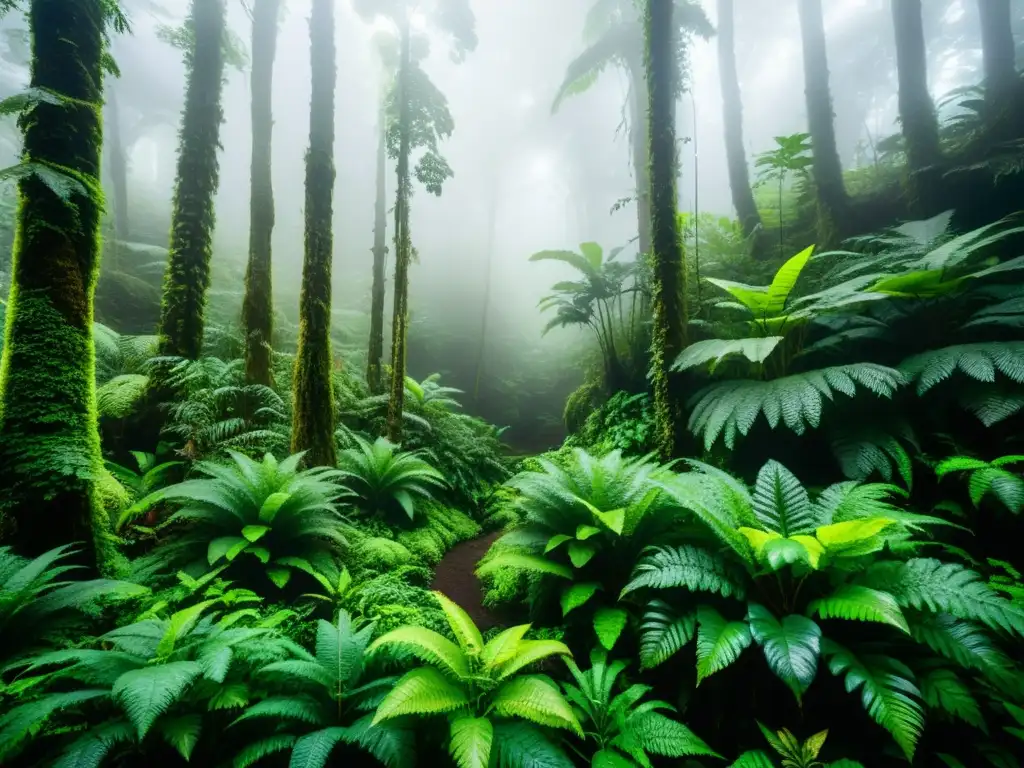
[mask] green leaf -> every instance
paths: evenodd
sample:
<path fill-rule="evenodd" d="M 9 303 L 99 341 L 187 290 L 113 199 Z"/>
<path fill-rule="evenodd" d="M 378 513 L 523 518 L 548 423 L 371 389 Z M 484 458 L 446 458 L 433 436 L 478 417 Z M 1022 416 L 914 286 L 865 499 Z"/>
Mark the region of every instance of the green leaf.
<path fill-rule="evenodd" d="M 688 545 L 675 547 L 651 547 L 634 569 L 631 581 L 622 589 L 621 597 L 643 587 L 658 589 L 682 587 L 694 592 L 710 592 L 720 594 L 724 597 L 736 596 L 742 598 L 744 591 L 742 575 L 725 560 L 704 550 Z"/>
<path fill-rule="evenodd" d="M 601 587 L 600 583 L 594 582 L 586 582 L 584 583 L 574 584 L 564 589 L 561 596 L 561 604 L 563 616 L 588 602 Z"/>
<path fill-rule="evenodd" d="M 813 621 L 803 616 L 789 614 L 780 622 L 763 606 L 751 602 L 748 609 L 748 619 L 753 638 L 764 650 L 769 667 L 794 693 L 799 701 L 815 678 L 820 650 L 821 629 Z"/>
<path fill-rule="evenodd" d="M 484 649 L 484 643 L 480 631 L 466 611 L 440 592 L 435 590 L 432 594 L 439 604 L 456 639 L 463 650 L 470 655 L 477 655 Z"/>
<path fill-rule="evenodd" d="M 787 260 L 777 272 L 768 289 L 764 310 L 765 316 L 772 317 L 782 314 L 789 296 L 814 251 L 813 244 Z"/>
<path fill-rule="evenodd" d="M 655 711 L 648 711 L 629 719 L 629 725 L 635 737 L 645 751 L 657 755 L 669 757 L 700 756 L 721 757 L 684 725 Z"/>
<path fill-rule="evenodd" d="M 220 559 L 228 556 L 228 553 L 235 549 L 240 545 L 244 548 L 249 543 L 245 538 L 236 536 L 227 536 L 213 539 L 208 546 L 207 558 L 209 565 L 213 565 Z M 228 557 L 229 560 L 233 560 L 233 557 Z"/>
<path fill-rule="evenodd" d="M 595 753 L 591 762 L 591 768 L 635 768 L 636 763 L 624 757 L 617 752 L 611 749 L 603 749 Z"/>
<path fill-rule="evenodd" d="M 207 600 L 175 613 L 169 619 L 167 627 L 160 639 L 155 650 L 156 657 L 166 658 L 174 651 L 176 643 L 196 625 L 202 613 L 217 601 Z"/>
<path fill-rule="evenodd" d="M 775 768 L 773 761 L 762 751 L 749 751 L 744 753 L 735 761 L 728 768 Z"/>
<path fill-rule="evenodd" d="M 181 698 L 185 691 L 202 672 L 200 665 L 192 661 L 179 661 L 142 668 L 125 673 L 115 682 L 111 692 L 112 697 L 122 708 L 136 729 L 138 737 L 141 741 L 158 717 L 164 713 Z"/>
<path fill-rule="evenodd" d="M 490 575 L 503 568 L 508 568 L 557 576 L 569 580 L 573 579 L 573 570 L 569 567 L 538 556 L 515 553 L 501 553 L 479 566 L 476 572 L 478 576 Z"/>
<path fill-rule="evenodd" d="M 678 616 L 666 602 L 659 600 L 651 600 L 645 611 L 640 628 L 640 657 L 642 669 L 650 669 L 661 664 L 672 656 L 688 643 L 694 635 L 696 627 L 696 611 L 691 611 Z"/>
<path fill-rule="evenodd" d="M 289 768 L 324 768 L 332 751 L 345 734 L 345 729 L 340 727 L 331 727 L 307 734 L 297 739 L 293 746 Z"/>
<path fill-rule="evenodd" d="M 724 339 L 711 339 L 690 344 L 678 356 L 672 366 L 673 371 L 683 371 L 710 363 L 709 368 L 712 372 L 725 359 L 736 356 L 740 356 L 754 363 L 763 363 L 783 340 L 783 336 L 771 336 L 762 338 Z"/>
<path fill-rule="evenodd" d="M 508 721 L 494 723 L 494 738 L 492 752 L 492 763 L 499 768 L 573 768 L 573 763 L 557 745 L 545 735 L 542 730 L 528 723 L 520 721 Z"/>
<path fill-rule="evenodd" d="M 753 511 L 758 520 L 769 530 L 774 531 L 785 537 L 800 534 L 813 534 L 816 526 L 816 510 L 810 502 L 807 492 L 796 477 L 786 468 L 776 461 L 770 460 L 759 470 L 752 498 Z"/>
<path fill-rule="evenodd" d="M 597 554 L 597 547 L 589 542 L 583 542 L 574 540 L 569 543 L 568 552 L 570 560 L 575 568 L 582 568 Z"/>
<path fill-rule="evenodd" d="M 949 669 L 935 669 L 920 678 L 920 688 L 922 697 L 926 705 L 934 709 L 939 709 L 981 730 L 987 730 L 978 704 L 968 687 Z"/>
<path fill-rule="evenodd" d="M 0 182 L 11 180 L 20 182 L 35 177 L 63 202 L 69 203 L 73 195 L 89 196 L 88 190 L 81 180 L 70 174 L 67 170 L 38 160 L 36 161 L 23 161 L 18 164 L 0 170 Z"/>
<path fill-rule="evenodd" d="M 266 569 L 266 573 L 269 579 L 279 588 L 284 588 L 290 580 L 292 573 L 292 569 L 284 568 L 271 567 Z"/>
<path fill-rule="evenodd" d="M 449 751 L 459 768 L 488 768 L 494 734 L 493 724 L 486 718 L 477 718 L 466 716 L 461 716 L 454 719 L 451 724 L 451 739 L 449 747 Z"/>
<path fill-rule="evenodd" d="M 604 607 L 599 609 L 594 615 L 594 628 L 599 641 L 606 650 L 612 650 L 627 623 L 628 615 L 624 609 Z"/>
<path fill-rule="evenodd" d="M 898 628 L 904 632 L 909 633 L 909 628 L 897 601 L 891 594 L 867 587 L 854 585 L 845 585 L 840 587 L 830 596 L 812 601 L 808 607 L 808 614 L 816 613 L 823 619 L 838 619 L 877 622 L 891 625 Z"/>
<path fill-rule="evenodd" d="M 469 705 L 469 701 L 463 688 L 432 667 L 421 667 L 407 672 L 397 683 L 378 707 L 373 722 L 375 726 L 385 720 L 403 715 L 413 715 L 434 714 L 451 712 Z"/>
<path fill-rule="evenodd" d="M 185 761 L 189 760 L 192 752 L 199 738 L 202 728 L 202 717 L 196 713 L 169 718 L 162 718 L 157 725 L 161 737 L 181 755 Z"/>
<path fill-rule="evenodd" d="M 260 508 L 258 515 L 258 519 L 263 523 L 268 525 L 272 523 L 283 505 L 291 498 L 292 494 L 288 492 L 276 492 L 271 494 L 265 499 Z"/>
<path fill-rule="evenodd" d="M 256 542 L 272 529 L 265 525 L 248 525 L 243 527 L 242 532 L 243 537 L 250 542 Z"/>
<path fill-rule="evenodd" d="M 601 533 L 601 529 L 594 526 L 586 525 L 581 525 L 577 527 L 576 538 L 581 541 L 585 541 L 590 538 Z"/>
<path fill-rule="evenodd" d="M 545 676 L 536 675 L 517 677 L 507 682 L 491 697 L 490 710 L 500 717 L 515 717 L 525 719 L 543 726 L 570 730 L 582 737 L 583 732 L 570 706 L 554 683 Z"/>
<path fill-rule="evenodd" d="M 383 646 L 396 647 L 429 664 L 440 667 L 458 678 L 470 677 L 470 670 L 467 658 L 460 647 L 450 640 L 436 632 L 422 627 L 404 625 L 382 636 L 372 643 L 367 650 L 371 653 Z M 506 636 L 513 630 L 506 630 Z"/>
<path fill-rule="evenodd" d="M 544 554 L 548 554 L 562 544 L 571 541 L 573 537 L 563 534 L 558 534 L 551 537 L 548 541 L 544 549 Z"/>
<path fill-rule="evenodd" d="M 727 622 L 715 609 L 701 605 L 698 609 L 697 664 L 698 684 L 711 675 L 731 665 L 750 644 L 752 640 L 750 628 L 746 622 Z"/>
<path fill-rule="evenodd" d="M 530 624 L 523 624 L 504 630 L 491 639 L 485 646 L 480 658 L 488 668 L 499 666 L 514 658 L 519 650 L 520 645 L 526 633 L 530 628 Z"/>

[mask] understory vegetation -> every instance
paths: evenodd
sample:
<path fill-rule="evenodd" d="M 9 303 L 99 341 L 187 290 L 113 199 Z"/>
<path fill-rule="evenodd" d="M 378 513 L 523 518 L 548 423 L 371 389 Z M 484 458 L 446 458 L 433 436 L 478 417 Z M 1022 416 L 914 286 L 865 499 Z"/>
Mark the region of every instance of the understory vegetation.
<path fill-rule="evenodd" d="M 568 67 L 553 108 L 591 87 L 611 65 L 631 83 L 624 111 L 635 188 L 636 232 L 627 246 L 593 243 L 536 251 L 527 260 L 572 273 L 538 302 L 544 336 L 582 328 L 570 355 L 499 375 L 510 426 L 491 424 L 480 396 L 489 303 L 472 378 L 406 362 L 446 337 L 464 358 L 472 345 L 412 313 L 409 282 L 420 257 L 410 224 L 415 182 L 438 197 L 455 173 L 440 148 L 457 128 L 446 96 L 429 76 L 431 42 L 461 65 L 479 43 L 469 0 L 353 0 L 354 17 L 373 26 L 381 73 L 369 333 L 357 339 L 333 305 L 335 159 L 336 5 L 313 0 L 309 35 L 311 91 L 300 291 L 273 290 L 273 76 L 282 0 L 243 2 L 252 30 L 251 49 L 230 29 L 231 5 L 222 0 L 190 0 L 188 16 L 157 31 L 184 58 L 184 90 L 168 249 L 134 241 L 115 94 L 117 45 L 144 4 L 114 0 L 0 0 L 2 23 L 24 12 L 28 88 L 0 101 L 0 116 L 17 116 L 23 159 L 0 174 L 18 185 L 17 206 L 4 206 L 0 360 L 0 765 L 11 768 L 433 766 L 461 768 L 1020 768 L 1024 759 L 1024 448 L 1024 221 L 1019 213 L 1024 87 L 1013 61 L 1011 20 L 982 5 L 983 85 L 960 90 L 961 111 L 941 122 L 928 91 L 921 1 L 892 0 L 901 133 L 876 142 L 874 166 L 843 170 L 836 151 L 821 0 L 798 0 L 809 132 L 779 137 L 746 168 L 731 0 L 717 1 L 716 29 L 696 0 L 596 0 L 585 24 L 587 47 Z M 676 102 L 688 87 L 690 45 L 718 34 L 734 218 L 680 210 Z M 252 219 L 247 264 L 225 265 L 213 239 L 226 69 L 250 70 L 252 75 Z M 556 439 L 516 437 L 542 428 L 535 404 L 572 379 Z M 154 310 L 145 323 L 105 292 L 113 281 Z M 385 323 L 387 226 L 393 236 L 392 322 Z M 244 283 L 244 293 L 210 290 L 220 271 Z M 111 153 L 111 180 L 101 175 L 99 157 Z"/>

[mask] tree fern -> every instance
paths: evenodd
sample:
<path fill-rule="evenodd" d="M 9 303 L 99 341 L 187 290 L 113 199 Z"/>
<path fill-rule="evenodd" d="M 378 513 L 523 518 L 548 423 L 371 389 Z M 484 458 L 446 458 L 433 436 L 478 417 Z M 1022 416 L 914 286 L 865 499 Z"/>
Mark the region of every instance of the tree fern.
<path fill-rule="evenodd" d="M 767 381 L 749 380 L 734 380 L 713 384 L 697 392 L 690 401 L 689 429 L 696 435 L 703 436 L 705 448 L 709 450 L 721 435 L 727 447 L 733 448 L 737 435 L 747 435 L 762 412 L 772 430 L 782 423 L 796 434 L 803 434 L 808 427 L 819 427 L 825 399 L 831 401 L 836 391 L 851 397 L 856 396 L 858 385 L 881 397 L 890 398 L 904 381 L 902 374 L 894 369 L 871 363 L 860 363 L 816 370 Z"/>

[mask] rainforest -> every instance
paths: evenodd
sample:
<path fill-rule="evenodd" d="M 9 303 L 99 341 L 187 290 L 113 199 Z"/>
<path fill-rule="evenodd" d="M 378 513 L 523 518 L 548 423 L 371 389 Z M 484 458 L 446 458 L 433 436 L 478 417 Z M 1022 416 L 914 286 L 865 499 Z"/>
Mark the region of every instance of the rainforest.
<path fill-rule="evenodd" d="M 328 768 L 1022 768 L 1024 740 L 1024 0 L 0 0 L 0 766 L 7 768 Z"/>

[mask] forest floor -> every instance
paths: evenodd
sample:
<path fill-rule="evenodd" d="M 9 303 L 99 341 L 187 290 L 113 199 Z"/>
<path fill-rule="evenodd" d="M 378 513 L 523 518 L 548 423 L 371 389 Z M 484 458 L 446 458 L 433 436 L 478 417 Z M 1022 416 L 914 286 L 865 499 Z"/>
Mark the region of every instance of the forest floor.
<path fill-rule="evenodd" d="M 446 554 L 436 568 L 432 589 L 442 593 L 465 610 L 477 625 L 482 632 L 501 623 L 500 618 L 483 606 L 483 591 L 475 572 L 477 565 L 487 552 L 494 541 L 502 534 L 498 531 L 486 534 L 457 545 Z"/>

